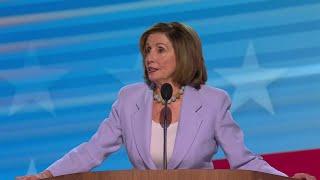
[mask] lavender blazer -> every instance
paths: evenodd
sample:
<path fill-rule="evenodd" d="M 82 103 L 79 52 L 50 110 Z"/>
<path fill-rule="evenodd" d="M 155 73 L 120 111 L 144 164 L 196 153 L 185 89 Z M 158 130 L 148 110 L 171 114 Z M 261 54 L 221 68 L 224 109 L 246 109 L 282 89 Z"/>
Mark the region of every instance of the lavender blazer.
<path fill-rule="evenodd" d="M 285 174 L 273 168 L 259 156 L 252 153 L 245 147 L 243 139 L 243 134 L 240 128 L 234 121 L 229 110 L 231 105 L 229 97 L 224 91 L 204 85 L 200 90 L 187 86 L 185 90 L 173 153 L 171 158 L 168 162 L 168 169 L 213 169 L 212 159 L 213 155 L 217 152 L 218 146 L 221 146 L 230 164 L 231 168 L 236 169 L 246 169 L 286 176 Z M 97 131 L 89 141 L 82 144 L 72 150 L 60 159 L 47 168 L 55 176 L 79 172 L 85 172 L 100 164 L 109 154 L 119 149 L 121 145 L 124 145 L 128 153 L 129 159 L 134 167 L 138 169 L 157 169 L 150 155 L 151 125 L 153 93 L 146 84 L 140 83 L 127 86 L 120 90 L 118 98 L 113 105 L 109 117 L 104 120 Z"/>

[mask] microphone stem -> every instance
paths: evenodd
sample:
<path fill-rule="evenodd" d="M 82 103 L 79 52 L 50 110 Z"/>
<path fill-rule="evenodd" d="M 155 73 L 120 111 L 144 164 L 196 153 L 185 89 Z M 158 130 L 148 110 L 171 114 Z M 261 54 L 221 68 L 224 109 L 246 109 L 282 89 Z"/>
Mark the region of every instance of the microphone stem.
<path fill-rule="evenodd" d="M 164 146 L 163 157 L 163 169 L 166 170 L 167 170 L 167 123 L 168 125 L 167 119 L 168 121 L 167 114 L 168 114 L 167 109 L 167 100 L 165 103 L 164 121 L 164 144 L 163 148 Z"/>

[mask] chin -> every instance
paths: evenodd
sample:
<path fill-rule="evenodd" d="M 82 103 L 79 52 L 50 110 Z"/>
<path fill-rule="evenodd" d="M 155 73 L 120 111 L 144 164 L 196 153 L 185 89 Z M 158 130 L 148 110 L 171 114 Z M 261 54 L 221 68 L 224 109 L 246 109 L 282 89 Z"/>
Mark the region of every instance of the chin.
<path fill-rule="evenodd" d="M 159 82 L 160 78 L 157 77 L 153 75 L 150 76 L 150 74 L 148 77 L 150 81 L 155 82 Z"/>
<path fill-rule="evenodd" d="M 157 84 L 161 84 L 169 82 L 172 82 L 167 78 L 160 77 L 153 75 L 150 76 L 149 74 L 148 78 L 149 80 Z"/>

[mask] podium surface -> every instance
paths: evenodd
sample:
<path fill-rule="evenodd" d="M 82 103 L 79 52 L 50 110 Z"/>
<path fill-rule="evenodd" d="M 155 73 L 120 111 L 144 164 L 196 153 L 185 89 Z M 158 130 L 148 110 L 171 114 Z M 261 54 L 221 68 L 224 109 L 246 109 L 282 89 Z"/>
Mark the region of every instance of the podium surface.
<path fill-rule="evenodd" d="M 208 170 L 194 170 L 186 169 L 184 170 L 180 169 L 178 170 L 133 170 L 113 171 L 93 172 L 83 173 L 79 173 L 48 178 L 47 180 L 165 180 L 163 179 L 172 180 L 286 180 L 293 179 L 287 177 L 279 176 L 260 172 L 245 170 Z"/>

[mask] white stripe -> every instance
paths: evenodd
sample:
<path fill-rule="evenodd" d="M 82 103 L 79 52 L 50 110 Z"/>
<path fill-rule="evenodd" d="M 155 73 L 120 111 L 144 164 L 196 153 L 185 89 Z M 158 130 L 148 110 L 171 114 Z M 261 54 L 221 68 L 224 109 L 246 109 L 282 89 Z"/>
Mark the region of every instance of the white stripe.
<path fill-rule="evenodd" d="M 320 64 L 311 64 L 309 65 L 299 66 L 287 68 L 286 67 L 282 68 L 270 68 L 271 72 L 273 69 L 278 70 L 288 70 L 279 78 L 284 79 L 311 76 L 320 74 Z M 235 75 L 235 79 L 238 79 L 239 82 L 246 83 L 250 83 L 258 81 L 265 81 L 270 79 L 274 76 L 273 75 L 272 73 L 267 73 L 263 74 L 259 72 L 253 72 L 255 73 L 245 74 L 241 74 Z M 214 78 L 209 78 L 208 83 L 209 85 L 213 85 L 219 87 L 224 87 L 229 85 L 231 84 L 224 79 L 220 78 L 212 79 Z M 214 72 L 216 70 L 211 70 L 213 71 L 209 71 L 209 75 L 210 77 L 210 72 Z M 255 78 L 248 78 L 250 77 L 257 77 Z M 266 71 L 269 68 L 265 68 Z"/>
<path fill-rule="evenodd" d="M 92 95 L 80 97 L 71 97 L 62 98 L 58 100 L 55 100 L 55 109 L 74 107 L 86 105 L 86 106 L 93 105 L 101 103 L 105 103 L 114 101 L 119 93 L 115 92 L 117 93 L 103 93 Z M 37 104 L 29 104 L 28 106 L 24 107 L 23 108 L 23 112 L 37 112 L 41 110 Z M 9 111 L 9 110 L 4 107 L 0 107 L 0 115 L 8 115 Z M 45 105 L 50 105 L 40 101 L 37 103 L 41 103 Z"/>
<path fill-rule="evenodd" d="M 29 44 L 33 44 L 35 48 L 41 48 L 52 47 L 62 45 L 67 45 L 80 43 L 90 41 L 102 40 L 102 39 L 106 40 L 110 38 L 122 38 L 126 36 L 132 37 L 135 35 L 139 35 L 148 27 L 142 26 L 141 27 L 131 28 L 130 29 L 105 32 L 87 34 L 74 36 L 62 37 L 47 39 L 49 38 L 26 41 L 15 42 L 13 43 L 0 44 L 0 53 L 10 53 L 19 51 L 23 51 L 27 49 Z M 272 10 L 274 11 L 261 12 L 245 14 L 233 16 L 224 17 L 216 18 L 210 18 L 202 20 L 196 20 L 186 21 L 186 23 L 196 27 L 200 29 L 203 33 L 200 35 L 213 34 L 217 32 L 222 32 L 218 28 L 214 28 L 215 27 L 229 26 L 235 22 L 235 17 L 240 18 L 245 18 L 261 16 L 272 13 L 277 13 L 282 11 L 278 10 Z M 320 6 L 306 6 L 298 8 L 295 7 L 286 9 L 287 13 L 292 12 L 292 13 L 299 12 L 304 12 L 305 9 L 309 7 L 311 8 L 318 9 L 320 8 Z M 289 18 L 292 19 L 297 19 L 297 21 L 292 21 L 292 23 L 299 22 L 299 19 L 295 18 Z M 271 36 L 267 36 L 267 38 L 278 36 L 276 34 Z M 212 26 L 212 28 L 208 28 L 208 24 Z M 227 22 L 229 21 L 231 22 L 226 24 L 222 22 Z M 205 29 L 213 29 L 209 31 Z M 283 37 L 288 35 L 280 35 Z M 260 37 L 256 39 L 260 39 L 264 37 Z M 0 20 L 0 27 L 1 25 L 1 18 Z M 279 26 L 282 23 L 278 23 Z M 252 28 L 250 25 L 248 28 Z M 314 42 L 311 41 L 307 43 Z"/>
<path fill-rule="evenodd" d="M 10 53 L 28 49 L 29 44 L 32 44 L 35 49 L 64 45 L 76 44 L 78 43 L 92 41 L 105 39 L 121 37 L 128 36 L 132 36 L 132 34 L 139 34 L 144 31 L 146 27 L 142 27 L 144 28 L 139 28 L 127 30 L 119 31 L 106 32 L 89 34 L 79 35 L 75 36 L 61 37 L 48 39 L 44 39 L 25 41 L 10 43 L 0 45 L 0 53 Z"/>
<path fill-rule="evenodd" d="M 146 1 L 131 3 L 112 5 L 101 6 L 99 7 L 84 8 L 69 10 L 58 11 L 43 13 L 34 14 L 26 15 L 13 16 L 2 18 L 0 18 L 0 27 L 3 26 L 17 25 L 18 24 L 32 23 L 51 20 L 56 20 L 68 18 L 88 16 L 108 13 L 125 11 L 137 9 L 151 8 L 152 7 L 163 6 L 188 2 L 192 2 L 194 0 L 166 0 L 164 1 Z"/>
<path fill-rule="evenodd" d="M 197 20 L 191 20 L 186 23 L 190 25 L 194 28 L 201 30 L 201 32 L 206 34 L 221 33 L 226 32 L 227 28 L 227 32 L 231 32 L 235 31 L 252 29 L 264 27 L 270 27 L 275 26 L 292 24 L 311 21 L 319 20 L 318 12 L 320 11 L 320 4 L 314 5 L 307 5 L 290 7 L 271 10 L 254 12 L 246 12 L 236 15 L 230 15 L 219 17 L 210 17 Z M 281 14 L 281 16 L 278 15 Z"/>

